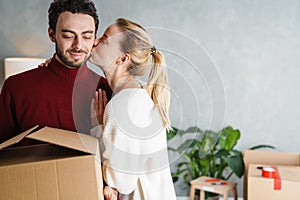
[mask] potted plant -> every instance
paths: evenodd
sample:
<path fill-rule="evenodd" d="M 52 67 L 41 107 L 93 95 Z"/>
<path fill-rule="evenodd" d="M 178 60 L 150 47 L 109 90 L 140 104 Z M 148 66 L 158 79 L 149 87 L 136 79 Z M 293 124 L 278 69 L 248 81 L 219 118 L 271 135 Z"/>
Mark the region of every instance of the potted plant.
<path fill-rule="evenodd" d="M 172 173 L 173 179 L 176 182 L 181 175 L 188 186 L 189 186 L 190 181 L 201 176 L 207 176 L 227 180 L 234 174 L 241 179 L 244 173 L 243 153 L 235 148 L 235 147 L 240 137 L 240 132 L 238 129 L 234 129 L 230 126 L 228 126 L 217 132 L 209 130 L 204 131 L 197 127 L 191 127 L 186 130 L 180 130 L 176 128 L 167 132 L 167 138 L 170 140 L 179 134 L 181 136 L 188 134 L 193 134 L 192 138 L 188 139 L 177 148 L 173 148 L 169 147 L 169 150 L 183 154 L 183 160 L 176 165 L 176 172 Z M 269 145 L 258 145 L 250 148 L 251 149 L 270 148 L 274 149 L 274 147 Z M 212 196 L 215 194 L 209 194 L 208 192 L 207 196 Z"/>

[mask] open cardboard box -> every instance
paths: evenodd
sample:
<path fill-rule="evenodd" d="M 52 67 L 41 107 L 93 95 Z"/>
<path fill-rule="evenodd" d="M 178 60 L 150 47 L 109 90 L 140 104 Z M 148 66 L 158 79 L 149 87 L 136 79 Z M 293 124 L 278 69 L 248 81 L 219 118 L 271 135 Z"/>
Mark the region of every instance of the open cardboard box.
<path fill-rule="evenodd" d="M 34 127 L 1 144 L 0 145 L 0 199 L 47 199 L 56 200 L 61 199 L 72 200 L 76 199 L 83 200 L 89 199 L 90 200 L 98 199 L 103 200 L 103 183 L 102 178 L 100 154 L 99 150 L 98 139 L 91 136 L 74 132 L 53 128 L 47 127 L 37 130 L 37 127 Z M 21 147 L 9 148 L 14 144 L 25 138 L 42 141 L 42 144 Z"/>
<path fill-rule="evenodd" d="M 273 180 L 277 178 L 267 178 L 262 176 L 262 169 L 258 169 L 258 167 L 272 167 L 274 166 L 250 164 L 248 170 L 248 189 L 247 187 L 248 195 L 248 200 L 282 200 L 286 199 L 291 200 L 300 200 L 300 166 L 276 166 L 279 176 L 278 180 Z"/>
<path fill-rule="evenodd" d="M 257 193 L 266 192 L 266 190 L 260 190 L 259 188 L 255 189 L 251 189 L 251 194 L 249 193 L 248 188 L 255 188 L 255 185 L 258 182 L 253 182 L 254 178 L 258 178 L 257 175 L 258 171 L 253 169 L 249 172 L 250 166 L 255 166 L 255 164 L 262 166 L 269 166 L 288 167 L 292 167 L 288 173 L 294 173 L 298 174 L 300 172 L 297 170 L 300 165 L 300 155 L 296 153 L 290 153 L 270 151 L 247 150 L 244 153 L 245 172 L 244 175 L 244 200 L 260 200 L 253 197 L 253 192 Z M 297 195 L 294 193 L 284 192 L 285 199 L 292 199 L 293 195 Z M 289 176 L 283 175 L 283 177 L 286 181 L 290 180 Z M 264 180 L 265 181 L 273 181 L 271 180 L 267 180 L 263 179 L 259 179 L 260 181 Z M 275 196 L 278 191 L 273 191 Z M 294 181 L 296 180 L 300 181 L 297 177 Z M 254 185 L 248 185 L 253 183 Z M 299 195 L 297 199 L 300 199 Z M 263 183 L 268 183 L 266 182 L 260 182 Z M 250 177 L 252 177 L 250 182 Z M 267 197 L 263 199 L 268 199 Z M 262 184 L 261 187 L 262 189 Z"/>

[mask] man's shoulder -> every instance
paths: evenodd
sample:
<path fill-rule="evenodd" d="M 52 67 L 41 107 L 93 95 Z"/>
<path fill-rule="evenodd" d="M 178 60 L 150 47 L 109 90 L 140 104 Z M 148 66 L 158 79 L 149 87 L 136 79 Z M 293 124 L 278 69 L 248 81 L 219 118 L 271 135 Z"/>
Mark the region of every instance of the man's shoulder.
<path fill-rule="evenodd" d="M 18 80 L 29 77 L 34 77 L 34 76 L 44 72 L 46 70 L 41 67 L 37 67 L 37 68 L 32 69 L 16 74 L 9 77 L 8 79 L 17 80 Z"/>
<path fill-rule="evenodd" d="M 35 68 L 24 72 L 13 75 L 9 77 L 5 80 L 6 84 L 11 85 L 16 85 L 20 86 L 29 82 L 33 81 L 37 81 L 41 80 L 43 76 L 41 75 L 45 73 L 45 69 L 39 68 Z"/>

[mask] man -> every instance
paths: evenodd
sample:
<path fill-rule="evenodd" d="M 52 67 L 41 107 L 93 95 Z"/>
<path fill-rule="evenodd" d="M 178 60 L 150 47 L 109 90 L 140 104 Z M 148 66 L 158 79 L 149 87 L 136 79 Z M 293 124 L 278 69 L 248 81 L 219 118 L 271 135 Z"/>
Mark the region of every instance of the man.
<path fill-rule="evenodd" d="M 92 71 L 86 66 L 86 62 L 90 55 L 92 47 L 95 43 L 96 35 L 99 23 L 97 12 L 93 3 L 89 0 L 53 0 L 48 11 L 49 25 L 48 32 L 50 40 L 55 43 L 56 52 L 47 67 L 37 68 L 8 78 L 3 85 L 0 97 L 0 143 L 36 125 L 42 126 L 47 126 L 85 133 L 89 134 L 90 125 L 90 103 L 95 94 L 96 89 L 100 87 L 105 90 L 109 98 L 111 91 L 105 79 Z"/>

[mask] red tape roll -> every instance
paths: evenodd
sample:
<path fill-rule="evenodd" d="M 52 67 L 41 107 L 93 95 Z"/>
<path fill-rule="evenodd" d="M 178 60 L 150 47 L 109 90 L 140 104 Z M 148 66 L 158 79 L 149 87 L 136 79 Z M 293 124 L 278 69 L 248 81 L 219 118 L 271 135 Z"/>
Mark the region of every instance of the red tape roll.
<path fill-rule="evenodd" d="M 263 167 L 262 170 L 262 176 L 266 178 L 273 178 L 274 180 L 274 190 L 281 190 L 281 179 L 279 174 L 278 169 L 277 167 Z"/>

